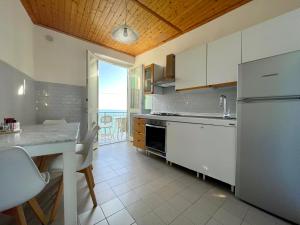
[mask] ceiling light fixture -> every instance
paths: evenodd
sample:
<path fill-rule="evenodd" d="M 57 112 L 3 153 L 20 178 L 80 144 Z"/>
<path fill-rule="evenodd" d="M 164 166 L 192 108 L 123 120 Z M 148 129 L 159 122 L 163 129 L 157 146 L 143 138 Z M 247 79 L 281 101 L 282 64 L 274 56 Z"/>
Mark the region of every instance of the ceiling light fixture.
<path fill-rule="evenodd" d="M 127 1 L 125 0 L 125 23 L 113 29 L 112 34 L 112 38 L 117 41 L 126 44 L 131 44 L 135 42 L 138 38 L 139 37 L 138 33 L 131 28 L 127 25 Z"/>

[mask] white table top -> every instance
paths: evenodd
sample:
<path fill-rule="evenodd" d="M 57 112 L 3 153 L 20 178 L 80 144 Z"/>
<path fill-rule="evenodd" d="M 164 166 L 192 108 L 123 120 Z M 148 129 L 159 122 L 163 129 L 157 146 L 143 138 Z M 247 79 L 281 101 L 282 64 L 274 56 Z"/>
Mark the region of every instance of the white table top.
<path fill-rule="evenodd" d="M 8 134 L 0 135 L 0 150 L 12 146 L 27 146 L 47 144 L 76 141 L 78 131 L 79 127 L 79 123 L 67 123 L 69 124 L 53 125 L 30 125 L 21 127 L 21 133 Z"/>

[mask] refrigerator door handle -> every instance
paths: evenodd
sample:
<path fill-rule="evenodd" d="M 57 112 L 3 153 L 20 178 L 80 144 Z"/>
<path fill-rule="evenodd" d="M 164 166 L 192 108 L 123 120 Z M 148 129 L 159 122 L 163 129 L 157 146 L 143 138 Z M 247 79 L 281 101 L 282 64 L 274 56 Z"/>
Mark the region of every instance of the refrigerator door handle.
<path fill-rule="evenodd" d="M 277 73 L 273 73 L 271 74 L 267 74 L 260 76 L 263 78 L 265 78 L 277 76 L 280 74 Z"/>
<path fill-rule="evenodd" d="M 287 100 L 300 100 L 300 96 L 298 95 L 294 95 L 292 96 L 278 96 L 262 97 L 257 97 L 241 98 L 236 101 L 239 102 L 246 103 L 255 102 L 259 102 L 270 101 Z"/>

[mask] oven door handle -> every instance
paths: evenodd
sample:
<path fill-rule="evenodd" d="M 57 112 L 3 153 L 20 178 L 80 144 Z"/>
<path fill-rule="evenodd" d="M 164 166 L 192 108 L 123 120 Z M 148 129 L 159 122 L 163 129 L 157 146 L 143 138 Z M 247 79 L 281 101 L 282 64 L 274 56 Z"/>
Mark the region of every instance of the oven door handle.
<path fill-rule="evenodd" d="M 150 127 L 162 129 L 166 129 L 166 127 L 162 126 L 153 125 L 149 124 L 146 124 L 147 127 Z"/>

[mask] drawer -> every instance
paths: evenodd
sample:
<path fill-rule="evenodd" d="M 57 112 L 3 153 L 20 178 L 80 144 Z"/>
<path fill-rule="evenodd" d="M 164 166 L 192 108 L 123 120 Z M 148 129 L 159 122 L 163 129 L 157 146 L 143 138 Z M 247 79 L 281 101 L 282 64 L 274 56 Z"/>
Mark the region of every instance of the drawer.
<path fill-rule="evenodd" d="M 134 125 L 134 132 L 145 134 L 145 125 Z"/>
<path fill-rule="evenodd" d="M 145 119 L 139 118 L 135 118 L 134 121 L 134 132 L 143 133 L 144 135 L 145 131 Z"/>
<path fill-rule="evenodd" d="M 145 134 L 144 133 L 134 132 L 134 134 L 133 139 L 136 140 L 141 140 L 145 141 Z"/>
<path fill-rule="evenodd" d="M 145 149 L 145 140 L 135 139 L 134 138 L 133 144 L 134 146 L 141 149 Z"/>
<path fill-rule="evenodd" d="M 134 132 L 133 137 L 133 145 L 138 148 L 145 149 L 145 134 L 143 133 Z"/>
<path fill-rule="evenodd" d="M 140 126 L 144 126 L 145 124 L 145 119 L 141 118 L 135 118 L 134 121 L 134 125 Z"/>

